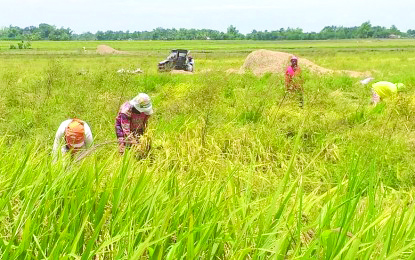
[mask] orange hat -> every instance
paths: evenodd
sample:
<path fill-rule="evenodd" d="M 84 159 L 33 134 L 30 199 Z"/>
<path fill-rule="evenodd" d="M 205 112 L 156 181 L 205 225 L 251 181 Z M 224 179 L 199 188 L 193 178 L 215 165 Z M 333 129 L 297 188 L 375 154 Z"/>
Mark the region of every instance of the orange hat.
<path fill-rule="evenodd" d="M 84 132 L 85 134 L 84 124 L 81 120 L 77 119 L 73 119 L 71 123 L 69 124 L 65 130 L 65 137 L 66 143 L 69 147 L 74 148 L 79 148 L 83 146 L 85 142 L 84 141 L 85 137 Z"/>

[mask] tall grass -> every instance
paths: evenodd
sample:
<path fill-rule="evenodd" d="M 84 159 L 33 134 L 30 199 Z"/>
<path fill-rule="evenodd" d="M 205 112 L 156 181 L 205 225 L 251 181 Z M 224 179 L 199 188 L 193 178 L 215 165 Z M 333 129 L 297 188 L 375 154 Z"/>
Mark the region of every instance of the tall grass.
<path fill-rule="evenodd" d="M 3 259 L 76 258 L 124 258 L 135 259 L 140 257 L 176 259 L 181 258 L 314 258 L 331 259 L 410 258 L 415 246 L 413 238 L 415 232 L 413 194 L 409 191 L 401 191 L 385 186 L 376 172 L 378 162 L 367 163 L 365 153 L 357 154 L 349 163 L 341 182 L 330 184 L 316 184 L 313 189 L 306 189 L 307 176 L 298 167 L 303 142 L 301 130 L 291 142 L 294 149 L 284 170 L 265 170 L 258 164 L 255 151 L 248 152 L 251 158 L 249 162 L 236 164 L 230 160 L 213 161 L 214 155 L 197 144 L 184 144 L 175 151 L 168 149 L 157 154 L 156 161 L 149 158 L 139 161 L 127 154 L 122 158 L 115 154 L 108 154 L 106 159 L 91 156 L 79 164 L 67 164 L 64 160 L 53 164 L 44 149 L 36 143 L 23 148 L 18 146 L 8 147 L 2 142 L 0 151 L 2 159 L 1 169 L 0 210 L 1 226 L 0 252 Z M 185 156 L 187 160 L 177 161 Z M 280 172 L 282 177 L 274 176 Z"/>
<path fill-rule="evenodd" d="M 295 96 L 284 96 L 282 76 L 269 74 L 258 78 L 251 74 L 235 75 L 218 71 L 224 66 L 220 56 L 200 61 L 200 66 L 212 67 L 213 71 L 193 75 L 160 75 L 152 73 L 150 68 L 157 57 L 143 58 L 151 72 L 143 75 L 119 75 L 114 72 L 122 65 L 139 63 L 136 56 L 116 57 L 40 56 L 34 61 L 28 56 L 14 56 L 10 54 L 0 57 L 6 66 L 0 72 L 0 130 L 3 134 L 0 143 L 0 259 L 135 259 L 140 258 L 163 259 L 266 259 L 414 259 L 414 200 L 414 104 L 412 87 L 415 81 L 403 71 L 398 75 L 388 74 L 387 68 L 379 68 L 385 80 L 401 79 L 408 87 L 397 100 L 392 100 L 375 107 L 369 106 L 369 88 L 360 86 L 355 79 L 344 76 L 316 75 L 305 73 L 305 109 L 299 108 Z M 87 121 L 92 128 L 97 143 L 115 139 L 113 124 L 119 106 L 142 90 L 153 96 L 155 114 L 151 119 L 148 133 L 153 141 L 151 151 L 146 158 L 137 161 L 132 151 L 120 157 L 114 145 L 104 146 L 77 164 L 64 159 L 53 163 L 50 154 L 54 134 L 61 121 L 75 116 Z M 368 54 L 355 52 L 350 57 Z M 77 73 L 84 68 L 87 74 Z"/>

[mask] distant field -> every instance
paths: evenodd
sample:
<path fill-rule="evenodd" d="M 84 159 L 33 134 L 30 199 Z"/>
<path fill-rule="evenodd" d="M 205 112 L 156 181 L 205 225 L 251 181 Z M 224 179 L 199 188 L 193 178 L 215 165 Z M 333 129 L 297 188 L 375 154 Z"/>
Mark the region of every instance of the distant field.
<path fill-rule="evenodd" d="M 154 70 L 157 61 L 166 57 L 171 49 L 178 48 L 190 49 L 196 56 L 199 69 L 214 67 L 220 69 L 239 67 L 250 52 L 257 49 L 265 49 L 288 52 L 303 56 L 325 67 L 336 69 L 349 69 L 361 71 L 374 70 L 383 74 L 395 74 L 397 70 L 390 70 L 390 66 L 395 66 L 407 73 L 411 73 L 414 68 L 411 61 L 415 60 L 415 40 L 402 39 L 388 40 L 352 40 L 330 41 L 123 41 L 103 42 L 99 41 L 79 42 L 50 42 L 44 41 L 32 42 L 32 50 L 10 50 L 9 45 L 16 42 L 0 41 L 0 59 L 9 59 L 18 54 L 24 54 L 22 59 L 47 59 L 60 56 L 80 60 L 76 65 L 83 65 L 86 60 L 93 63 L 103 59 L 94 59 L 91 55 L 95 56 L 97 46 L 103 44 L 108 45 L 118 50 L 127 51 L 131 55 L 120 55 L 103 58 L 107 60 L 112 60 L 116 63 L 122 63 L 133 66 L 137 66 L 147 69 Z M 134 59 L 135 65 L 130 64 Z M 399 64 L 409 61 L 402 66 Z M 82 51 L 84 46 L 87 52 Z"/>
<path fill-rule="evenodd" d="M 0 259 L 323 259 L 415 259 L 415 73 L 415 40 L 291 41 L 276 42 L 244 41 L 106 42 L 33 42 L 31 50 L 9 50 L 9 42 L 0 41 L 0 211 Z M 50 154 L 55 132 L 62 121 L 76 116 L 90 123 L 96 144 L 115 140 L 114 121 L 120 105 L 140 92 L 146 92 L 152 97 L 155 114 L 151 117 L 147 135 L 152 144 L 148 157 L 137 160 L 133 152 L 120 156 L 114 143 L 103 146 L 79 163 L 72 163 L 64 158 L 53 164 Z M 268 49 L 293 53 L 328 68 L 371 72 L 376 79 L 404 83 L 406 87 L 397 98 L 387 100 L 376 106 L 370 105 L 371 87 L 361 85 L 358 78 L 341 75 L 316 75 L 304 69 L 304 109 L 298 107 L 298 96 L 284 93 L 284 75 L 269 73 L 259 77 L 251 73 L 229 74 L 226 70 L 240 68 L 249 52 L 257 49 Z M 156 72 L 157 64 L 174 48 L 191 49 L 196 61 L 196 73 L 192 75 L 177 75 Z M 101 43 L 129 53 L 124 55 L 97 55 L 95 49 Z M 119 68 L 131 69 L 140 68 L 146 73 L 139 75 L 123 75 L 116 73 Z"/>
<path fill-rule="evenodd" d="M 130 51 L 148 51 L 169 50 L 175 48 L 187 48 L 199 51 L 238 51 L 245 52 L 257 49 L 276 49 L 280 50 L 284 49 L 288 50 L 293 49 L 317 49 L 332 48 L 339 49 L 346 48 L 351 49 L 372 48 L 376 49 L 381 48 L 400 48 L 411 49 L 415 48 L 415 39 L 390 39 L 382 40 L 378 39 L 370 40 L 352 39 L 354 40 L 334 40 L 312 41 L 87 41 L 83 42 L 73 41 L 62 42 L 54 41 L 46 41 L 32 42 L 33 49 L 39 51 L 74 51 L 79 50 L 84 47 L 88 50 L 94 50 L 99 45 L 104 44 L 109 45 L 116 49 Z M 4 51 L 8 49 L 10 44 L 15 44 L 18 42 L 8 41 L 0 41 L 0 50 Z"/>

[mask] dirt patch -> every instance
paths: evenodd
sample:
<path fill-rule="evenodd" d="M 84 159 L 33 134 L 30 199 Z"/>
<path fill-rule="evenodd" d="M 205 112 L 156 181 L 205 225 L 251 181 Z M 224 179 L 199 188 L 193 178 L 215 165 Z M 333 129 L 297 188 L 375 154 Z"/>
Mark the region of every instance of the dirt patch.
<path fill-rule="evenodd" d="M 104 55 L 107 54 L 127 54 L 127 52 L 123 51 L 119 51 L 107 45 L 99 45 L 96 50 L 97 53 L 100 54 Z"/>
<path fill-rule="evenodd" d="M 139 68 L 138 68 L 134 70 L 131 70 L 122 68 L 118 70 L 117 73 L 122 74 L 141 74 L 145 72 Z"/>
<path fill-rule="evenodd" d="M 286 69 L 290 62 L 291 57 L 295 55 L 289 53 L 272 51 L 268 50 L 258 50 L 249 54 L 239 72 L 242 73 L 248 70 L 253 72 L 256 75 L 262 75 L 267 72 L 276 73 L 284 73 Z M 318 65 L 314 63 L 307 59 L 299 57 L 298 63 L 300 67 L 303 66 L 310 70 L 311 72 L 320 74 L 333 73 L 343 73 L 348 75 L 352 77 L 362 77 L 369 76 L 372 74 L 369 72 L 362 72 L 343 70 L 334 70 L 325 68 Z"/>
<path fill-rule="evenodd" d="M 368 77 L 372 75 L 372 73 L 368 71 L 364 72 L 360 72 L 347 70 L 336 70 L 333 72 L 338 73 L 343 73 L 349 75 L 351 77 L 360 78 L 364 78 Z"/>
<path fill-rule="evenodd" d="M 193 75 L 193 73 L 188 71 L 180 70 L 173 70 L 169 72 L 172 74 L 182 74 Z"/>
<path fill-rule="evenodd" d="M 211 69 L 204 69 L 197 72 L 202 73 L 209 73 L 214 71 Z"/>

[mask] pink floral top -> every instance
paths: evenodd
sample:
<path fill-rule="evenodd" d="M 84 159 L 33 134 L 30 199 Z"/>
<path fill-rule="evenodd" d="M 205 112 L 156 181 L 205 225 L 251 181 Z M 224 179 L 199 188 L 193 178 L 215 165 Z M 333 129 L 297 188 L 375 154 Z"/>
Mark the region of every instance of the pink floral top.
<path fill-rule="evenodd" d="M 121 106 L 117 116 L 115 125 L 117 138 L 125 140 L 131 133 L 135 136 L 139 136 L 143 134 L 147 126 L 147 121 L 150 116 L 145 114 L 138 111 L 127 101 Z"/>

